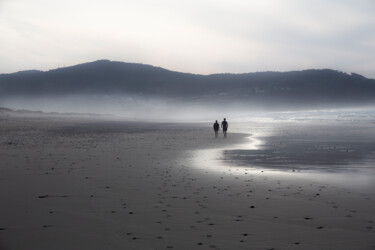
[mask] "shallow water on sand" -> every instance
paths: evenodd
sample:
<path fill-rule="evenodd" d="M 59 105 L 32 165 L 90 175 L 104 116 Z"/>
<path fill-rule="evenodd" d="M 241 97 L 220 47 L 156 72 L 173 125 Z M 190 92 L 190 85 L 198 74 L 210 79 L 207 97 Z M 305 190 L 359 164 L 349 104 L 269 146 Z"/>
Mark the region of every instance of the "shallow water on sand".
<path fill-rule="evenodd" d="M 249 135 L 247 144 L 229 145 L 220 150 L 215 149 L 196 152 L 197 165 L 221 173 L 228 171 L 238 175 L 268 172 L 270 174 L 287 177 L 315 179 L 355 186 L 367 187 L 375 185 L 375 117 L 372 112 L 355 114 L 351 112 L 329 112 L 321 116 L 301 112 L 265 117 L 255 117 L 243 119 L 230 123 L 229 137 L 231 133 L 244 133 Z M 216 138 L 220 140 L 226 138 Z"/>

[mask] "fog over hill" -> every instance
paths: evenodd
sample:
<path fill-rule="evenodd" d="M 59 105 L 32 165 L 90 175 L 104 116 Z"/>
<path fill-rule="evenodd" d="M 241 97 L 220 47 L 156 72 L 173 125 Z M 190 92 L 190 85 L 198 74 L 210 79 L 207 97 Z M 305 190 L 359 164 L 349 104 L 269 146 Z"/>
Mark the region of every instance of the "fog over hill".
<path fill-rule="evenodd" d="M 270 110 L 275 111 L 286 110 L 332 108 L 345 107 L 360 107 L 375 104 L 375 80 L 366 78 L 357 74 L 348 74 L 328 69 L 285 72 L 263 72 L 239 74 L 226 74 L 198 75 L 170 71 L 162 68 L 147 65 L 102 60 L 48 71 L 24 71 L 11 74 L 0 74 L 0 106 L 19 109 L 43 110 L 41 111 L 109 113 L 137 117 L 171 115 L 183 116 L 189 114 L 193 116 L 201 111 L 219 112 L 244 112 L 256 110 Z"/>

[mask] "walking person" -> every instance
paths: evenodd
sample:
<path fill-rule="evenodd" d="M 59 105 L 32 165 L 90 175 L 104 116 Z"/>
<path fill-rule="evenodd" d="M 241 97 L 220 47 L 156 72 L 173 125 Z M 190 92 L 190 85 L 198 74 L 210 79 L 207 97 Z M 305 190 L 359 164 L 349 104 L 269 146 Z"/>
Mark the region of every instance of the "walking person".
<path fill-rule="evenodd" d="M 226 118 L 225 117 L 221 124 L 221 126 L 223 130 L 224 137 L 226 137 L 227 133 L 228 125 L 229 127 L 227 120 L 226 122 Z"/>
<path fill-rule="evenodd" d="M 213 128 L 215 132 L 215 137 L 218 137 L 219 125 L 218 121 L 216 120 L 214 124 L 213 123 Z"/>

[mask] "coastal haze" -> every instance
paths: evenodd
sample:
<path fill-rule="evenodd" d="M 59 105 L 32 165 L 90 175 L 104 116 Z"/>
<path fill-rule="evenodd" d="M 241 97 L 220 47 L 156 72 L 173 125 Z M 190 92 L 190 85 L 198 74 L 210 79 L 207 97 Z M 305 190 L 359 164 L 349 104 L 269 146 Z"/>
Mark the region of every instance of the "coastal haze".
<path fill-rule="evenodd" d="M 232 117 L 245 116 L 256 112 L 335 109 L 370 107 L 375 104 L 375 80 L 366 78 L 355 73 L 348 74 L 330 69 L 286 72 L 262 72 L 242 74 L 225 74 L 199 75 L 176 72 L 154 66 L 102 60 L 70 67 L 57 69 L 45 72 L 37 71 L 26 71 L 10 74 L 0 74 L 0 106 L 16 109 L 29 109 L 34 111 L 55 112 L 70 112 L 105 114 L 117 115 L 126 118 L 135 118 L 143 120 L 155 119 L 159 121 L 174 119 L 181 121 L 185 119 L 210 119 L 221 113 Z"/>
<path fill-rule="evenodd" d="M 0 75 L 1 103 L 0 116 L 1 140 L 0 147 L 1 171 L 0 188 L 7 191 L 0 196 L 3 201 L 0 211 L 0 249 L 197 249 L 360 249 L 372 249 L 375 245 L 374 237 L 375 143 L 374 81 L 354 73 L 348 74 L 329 69 L 286 72 L 265 72 L 242 74 L 197 75 L 170 71 L 152 66 L 103 60 L 45 72 L 31 71 Z M 224 117 L 229 120 L 229 131 L 225 138 L 220 131 L 217 139 L 212 129 L 213 122 Z"/>
<path fill-rule="evenodd" d="M 248 249 L 321 249 L 360 250 L 375 249 L 375 63 L 373 57 L 375 53 L 375 3 L 371 0 L 349 1 L 277 1 L 205 1 L 191 0 L 87 1 L 4 0 L 0 5 L 0 115 L 0 250 L 88 249 L 92 250 L 205 249 L 237 250 Z M 222 125 L 216 134 L 212 127 L 216 119 L 219 124 L 226 118 L 229 124 L 228 131 Z"/>

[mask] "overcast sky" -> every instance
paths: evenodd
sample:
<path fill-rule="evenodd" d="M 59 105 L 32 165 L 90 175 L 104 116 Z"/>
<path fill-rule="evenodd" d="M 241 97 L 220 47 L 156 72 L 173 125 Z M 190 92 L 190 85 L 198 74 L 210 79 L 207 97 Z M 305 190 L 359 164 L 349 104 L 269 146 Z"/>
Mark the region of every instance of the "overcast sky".
<path fill-rule="evenodd" d="M 312 68 L 331 68 L 350 73 L 355 72 L 371 78 L 375 78 L 375 0 L 197 0 L 0 0 L 0 73 L 8 73 L 28 69 L 47 70 L 102 59 L 150 64 L 172 70 L 202 74 L 230 72 L 235 73 L 263 71 L 285 71 Z"/>

